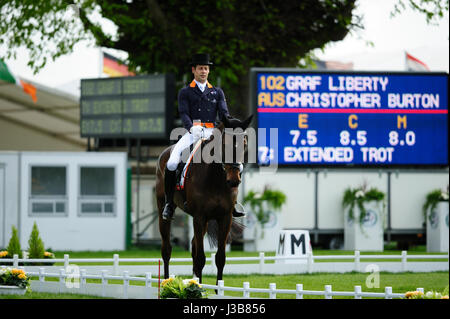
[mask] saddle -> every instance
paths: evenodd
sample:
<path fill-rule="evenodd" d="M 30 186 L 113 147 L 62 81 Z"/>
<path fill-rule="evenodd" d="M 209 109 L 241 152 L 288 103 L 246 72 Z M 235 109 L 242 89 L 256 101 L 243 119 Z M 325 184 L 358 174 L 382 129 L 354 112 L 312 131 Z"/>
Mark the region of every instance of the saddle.
<path fill-rule="evenodd" d="M 181 161 L 178 165 L 177 169 L 176 170 L 176 189 L 180 191 L 184 191 L 184 183 L 188 174 L 190 165 L 193 160 L 195 154 L 200 147 L 201 143 L 202 143 L 203 139 L 199 139 L 196 143 L 191 145 L 190 148 L 190 154 L 186 162 Z"/>

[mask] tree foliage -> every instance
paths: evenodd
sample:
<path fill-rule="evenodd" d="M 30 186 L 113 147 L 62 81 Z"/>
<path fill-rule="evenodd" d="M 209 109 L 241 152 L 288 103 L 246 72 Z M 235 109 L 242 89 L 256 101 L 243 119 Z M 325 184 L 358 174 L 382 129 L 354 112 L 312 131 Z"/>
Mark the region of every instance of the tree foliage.
<path fill-rule="evenodd" d="M 341 40 L 356 24 L 352 18 L 356 0 L 315 0 L 301 1 L 287 0 L 283 1 L 251 0 L 246 1 L 228 0 L 209 1 L 203 0 L 192 1 L 170 0 L 165 1 L 81 0 L 73 1 L 53 0 L 38 1 L 28 0 L 4 0 L 1 9 L 0 42 L 10 49 L 6 54 L 8 58 L 15 55 L 17 48 L 25 46 L 31 55 L 29 64 L 36 72 L 44 66 L 48 59 L 54 59 L 72 51 L 78 42 L 89 38 L 95 40 L 96 45 L 128 52 L 130 66 L 141 73 L 174 73 L 180 81 L 185 74 L 190 75 L 189 60 L 193 53 L 209 52 L 215 64 L 211 74 L 212 82 L 219 76 L 226 93 L 232 113 L 243 116 L 247 109 L 248 72 L 250 67 L 296 67 L 300 59 L 313 49 L 323 47 L 327 42 Z M 115 36 L 103 31 L 99 16 L 108 19 L 118 28 Z"/>
<path fill-rule="evenodd" d="M 35 221 L 28 242 L 29 247 L 28 250 L 29 256 L 27 256 L 31 259 L 33 258 L 40 259 L 44 258 L 45 249 L 44 248 L 44 244 L 40 236 L 38 228 L 36 223 Z"/>
<path fill-rule="evenodd" d="M 57 0 L 2 0 L 0 10 L 0 43 L 9 50 L 2 57 L 15 57 L 18 47 L 27 47 L 30 57 L 29 64 L 36 73 L 50 60 L 71 52 L 80 41 L 90 39 L 98 46 L 126 51 L 129 55 L 129 66 L 141 73 L 174 73 L 179 81 L 187 74 L 190 80 L 189 60 L 193 53 L 209 52 L 215 64 L 210 77 L 213 83 L 220 76 L 232 114 L 243 116 L 247 113 L 248 72 L 251 67 L 297 67 L 300 59 L 313 49 L 323 48 L 326 43 L 343 39 L 348 32 L 360 26 L 360 18 L 354 14 L 356 0 L 288 0 L 280 1 L 258 0 L 219 0 L 215 1 L 147 0 L 77 0 L 73 1 Z M 106 32 L 101 22 L 102 18 L 108 20 L 116 26 L 116 32 Z M 398 0 L 402 1 L 437 4 L 440 0 Z"/>

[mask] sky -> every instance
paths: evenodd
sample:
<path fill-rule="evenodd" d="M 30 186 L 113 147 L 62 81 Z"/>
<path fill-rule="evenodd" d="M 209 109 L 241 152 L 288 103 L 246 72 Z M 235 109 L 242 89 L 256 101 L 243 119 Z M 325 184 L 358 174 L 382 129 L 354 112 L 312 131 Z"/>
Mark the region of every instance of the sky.
<path fill-rule="evenodd" d="M 423 15 L 408 9 L 398 16 L 391 18 L 390 14 L 397 0 L 359 0 L 356 12 L 364 15 L 363 25 L 365 29 L 348 34 L 344 40 L 328 44 L 324 50 L 315 50 L 314 53 L 318 59 L 345 62 L 353 62 L 354 70 L 375 71 L 405 71 L 405 51 L 427 64 L 431 71 L 449 71 L 449 19 L 448 14 L 440 20 L 438 25 L 428 25 Z M 77 84 L 81 78 L 93 78 L 102 76 L 101 71 L 101 50 L 86 42 L 77 44 L 73 53 L 62 57 L 50 63 L 36 75 L 27 65 L 27 55 L 26 50 L 20 50 L 16 60 L 9 60 L 5 61 L 11 71 L 18 76 L 46 86 L 62 90 L 77 95 Z M 121 58 L 126 57 L 126 53 L 113 50 L 104 50 Z M 105 27 L 110 33 L 114 32 L 114 27 L 109 23 L 105 23 Z M 368 46 L 368 41 L 374 44 Z M 0 46 L 0 52 L 5 49 Z"/>

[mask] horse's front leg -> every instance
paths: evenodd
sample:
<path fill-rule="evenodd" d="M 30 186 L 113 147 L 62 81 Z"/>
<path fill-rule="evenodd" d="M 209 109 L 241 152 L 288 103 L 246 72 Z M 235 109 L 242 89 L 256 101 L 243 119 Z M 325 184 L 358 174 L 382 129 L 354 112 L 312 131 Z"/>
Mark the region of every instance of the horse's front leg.
<path fill-rule="evenodd" d="M 229 217 L 227 216 L 218 221 L 218 247 L 215 259 L 216 264 L 217 268 L 217 275 L 216 286 L 219 280 L 222 280 L 223 276 L 223 270 L 225 265 L 226 259 L 226 255 L 225 255 L 227 240 L 230 231 L 232 220 L 232 216 L 230 213 Z"/>
<path fill-rule="evenodd" d="M 203 242 L 206 231 L 206 222 L 199 218 L 194 217 L 193 224 L 194 232 L 194 236 L 192 242 L 192 249 L 193 267 L 193 271 L 194 275 L 198 278 L 200 283 L 202 282 L 202 271 L 204 267 L 206 260 Z"/>

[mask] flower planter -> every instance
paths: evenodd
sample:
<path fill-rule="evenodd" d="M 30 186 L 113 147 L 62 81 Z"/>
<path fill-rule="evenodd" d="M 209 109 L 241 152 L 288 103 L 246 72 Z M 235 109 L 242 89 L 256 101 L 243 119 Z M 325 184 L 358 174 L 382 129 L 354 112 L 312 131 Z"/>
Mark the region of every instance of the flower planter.
<path fill-rule="evenodd" d="M 383 223 L 382 206 L 381 202 L 371 201 L 364 203 L 364 205 L 366 212 L 366 216 L 361 224 L 359 220 L 360 212 L 359 208 L 355 205 L 354 212 L 354 219 L 350 219 L 348 216 L 348 212 L 345 213 L 344 228 L 344 249 L 347 250 L 372 251 L 383 251 L 384 247 L 383 230 Z"/>
<path fill-rule="evenodd" d="M 24 295 L 26 291 L 26 288 L 22 288 L 15 286 L 0 285 L 0 295 Z"/>
<path fill-rule="evenodd" d="M 427 246 L 427 252 L 448 252 L 449 246 L 449 201 L 443 201 L 438 203 L 435 209 L 431 211 L 426 220 L 427 224 L 427 240 L 426 238 Z"/>

